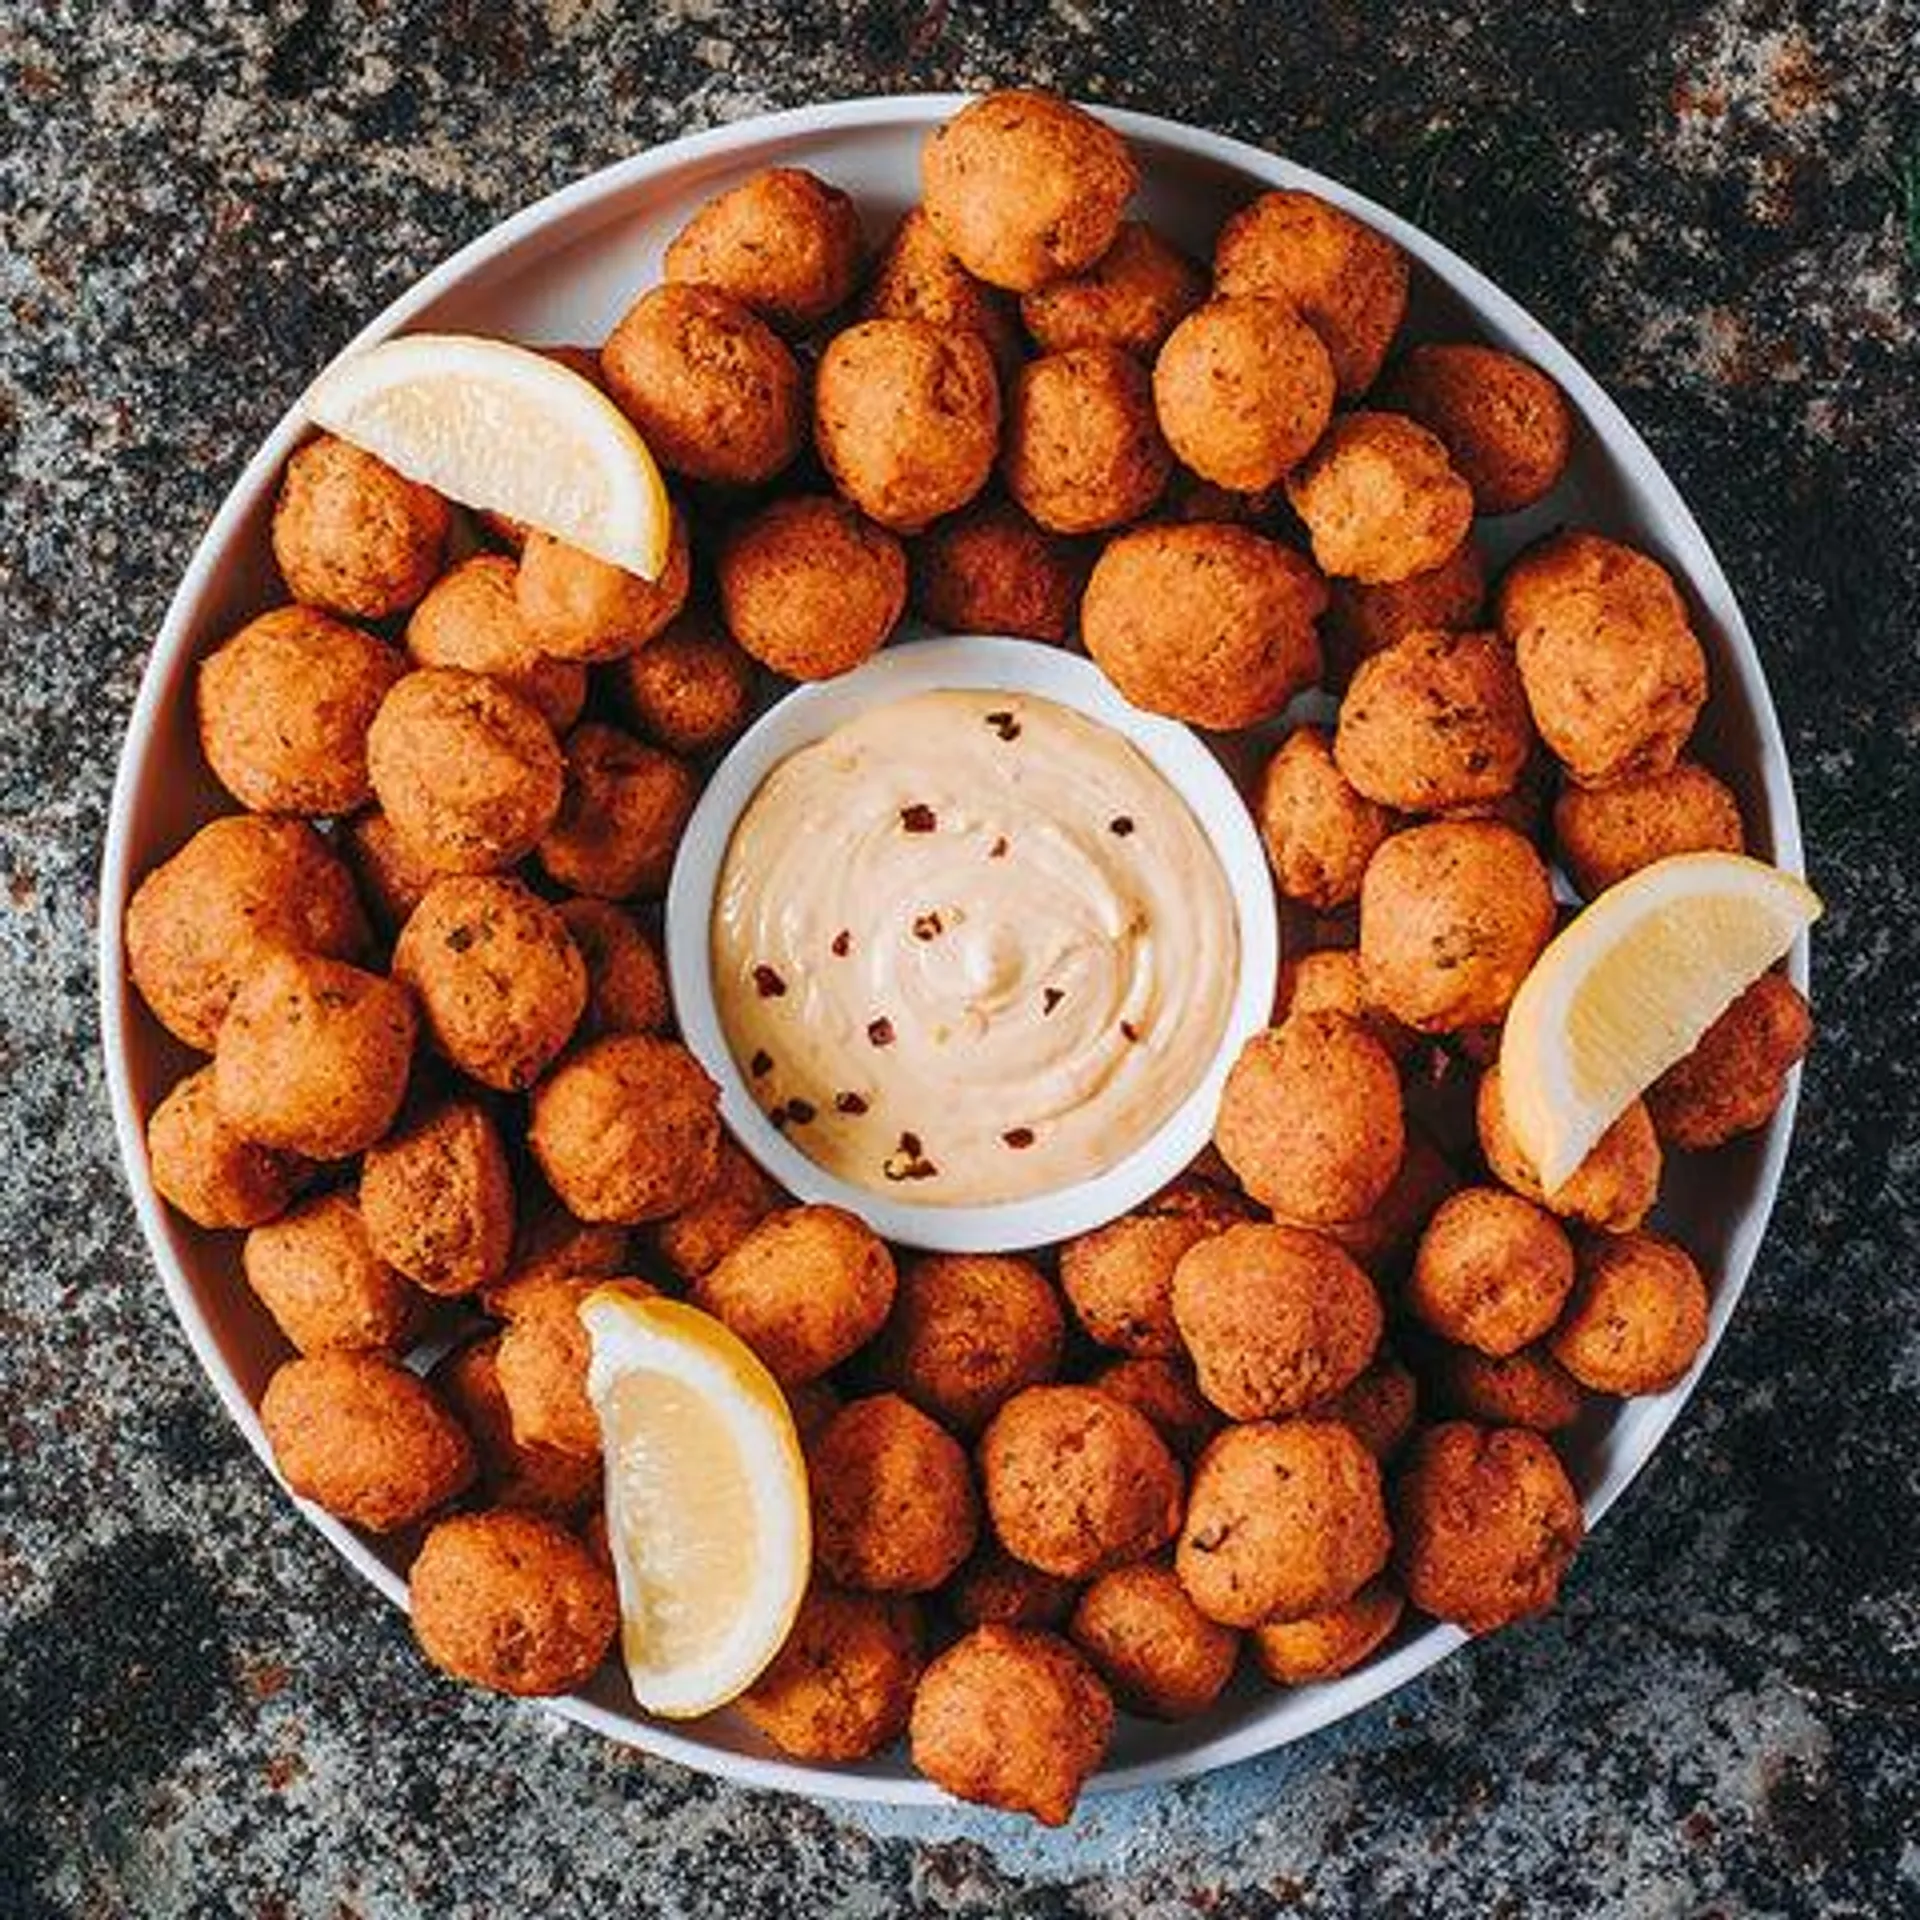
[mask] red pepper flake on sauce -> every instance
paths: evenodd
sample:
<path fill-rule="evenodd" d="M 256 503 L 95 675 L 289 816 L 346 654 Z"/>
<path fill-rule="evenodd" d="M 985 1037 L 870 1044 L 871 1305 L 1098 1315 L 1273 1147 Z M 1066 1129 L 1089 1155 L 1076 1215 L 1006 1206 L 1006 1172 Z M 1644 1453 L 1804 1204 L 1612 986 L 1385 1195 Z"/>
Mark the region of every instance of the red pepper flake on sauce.
<path fill-rule="evenodd" d="M 900 1134 L 897 1149 L 882 1162 L 883 1176 L 891 1182 L 914 1181 L 935 1177 L 939 1169 L 925 1155 L 920 1137 L 912 1131 L 904 1131 Z"/>
<path fill-rule="evenodd" d="M 985 722 L 1002 742 L 1010 742 L 1018 738 L 1022 731 L 1020 723 L 1011 711 L 999 710 L 984 715 Z"/>
<path fill-rule="evenodd" d="M 774 968 L 763 963 L 755 966 L 752 977 L 757 992 L 762 999 L 784 996 L 787 990 L 786 982 Z"/>
<path fill-rule="evenodd" d="M 939 936 L 944 930 L 944 924 L 938 911 L 921 914 L 913 920 L 911 930 L 914 937 L 923 942 L 930 942 Z"/>
<path fill-rule="evenodd" d="M 1001 1138 L 1007 1147 L 1017 1150 L 1028 1148 L 1034 1143 L 1035 1135 L 1032 1129 L 1025 1127 L 1018 1127 L 1004 1132 Z"/>
<path fill-rule="evenodd" d="M 772 1070 L 774 1063 L 771 1055 L 764 1050 L 755 1051 L 749 1064 L 750 1075 L 755 1079 L 763 1078 Z"/>
<path fill-rule="evenodd" d="M 1124 815 L 1116 817 L 1109 822 L 1109 830 L 1118 837 L 1127 837 L 1135 831 L 1135 823 L 1131 817 Z"/>
<path fill-rule="evenodd" d="M 1050 1015 L 1065 997 L 1064 991 L 1050 986 L 1043 990 L 1043 1014 Z"/>
<path fill-rule="evenodd" d="M 933 809 L 923 803 L 915 803 L 900 810 L 900 818 L 903 829 L 909 833 L 920 834 L 934 832 L 937 827 L 937 820 Z"/>
<path fill-rule="evenodd" d="M 989 859 L 1000 859 L 1006 857 L 1009 850 L 1009 842 L 1005 836 L 998 836 L 987 854 Z"/>
<path fill-rule="evenodd" d="M 892 1022 L 883 1015 L 870 1022 L 867 1028 L 867 1036 L 871 1045 L 878 1047 L 885 1047 L 894 1043 L 895 1032 Z"/>
<path fill-rule="evenodd" d="M 842 929 L 836 935 L 831 944 L 831 952 L 835 957 L 842 958 L 847 957 L 851 947 L 851 935 L 849 929 Z"/>
<path fill-rule="evenodd" d="M 1120 1024 L 1120 1030 L 1127 1043 L 1137 1043 L 1141 1037 L 1139 1031 L 1132 1022 L 1123 1020 Z"/>
<path fill-rule="evenodd" d="M 810 1102 L 798 1097 L 788 1099 L 786 1109 L 788 1117 L 793 1123 L 803 1125 L 809 1124 L 816 1118 L 817 1110 Z"/>
<path fill-rule="evenodd" d="M 836 1111 L 848 1115 L 864 1115 L 869 1109 L 869 1103 L 865 1097 L 854 1091 L 845 1091 L 837 1094 L 834 1103 Z"/>

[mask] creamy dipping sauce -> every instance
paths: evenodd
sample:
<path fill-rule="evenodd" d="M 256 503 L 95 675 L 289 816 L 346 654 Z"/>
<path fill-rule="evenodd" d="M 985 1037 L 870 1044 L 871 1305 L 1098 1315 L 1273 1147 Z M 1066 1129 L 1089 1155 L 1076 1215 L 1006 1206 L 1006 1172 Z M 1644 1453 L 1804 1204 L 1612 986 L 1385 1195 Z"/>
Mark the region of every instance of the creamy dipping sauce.
<path fill-rule="evenodd" d="M 985 690 L 914 695 L 862 715 L 780 763 L 746 806 L 724 857 L 710 935 L 719 1021 L 756 1101 L 801 1153 L 844 1181 L 920 1205 L 992 1205 L 1062 1188 L 1102 1172 L 1145 1143 L 1200 1083 L 1222 1042 L 1239 969 L 1238 917 L 1222 866 L 1185 800 L 1124 736 L 1084 715 L 1045 699 Z"/>

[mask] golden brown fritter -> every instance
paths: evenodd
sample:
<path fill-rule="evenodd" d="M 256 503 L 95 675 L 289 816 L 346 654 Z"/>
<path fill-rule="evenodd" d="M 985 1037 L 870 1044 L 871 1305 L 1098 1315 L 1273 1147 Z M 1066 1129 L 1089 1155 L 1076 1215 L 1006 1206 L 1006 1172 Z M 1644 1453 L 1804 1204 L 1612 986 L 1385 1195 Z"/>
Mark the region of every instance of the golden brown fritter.
<path fill-rule="evenodd" d="M 1239 1652 L 1239 1634 L 1201 1614 L 1164 1558 L 1116 1569 L 1099 1577 L 1082 1593 L 1069 1626 L 1070 1637 L 1108 1684 L 1119 1707 L 1157 1720 L 1176 1721 L 1194 1717 L 1211 1707 L 1233 1675 Z"/>
<path fill-rule="evenodd" d="M 1366 866 L 1394 825 L 1389 809 L 1359 792 L 1335 763 L 1329 737 L 1323 729 L 1303 725 L 1291 731 L 1264 768 L 1255 796 L 1254 813 L 1282 896 L 1321 911 L 1330 911 L 1357 899 Z"/>
<path fill-rule="evenodd" d="M 560 885 L 604 900 L 655 897 L 664 894 L 681 837 L 700 794 L 700 779 L 689 764 L 612 726 L 591 720 L 576 727 L 566 740 L 562 803 L 536 848 L 542 868 Z"/>
<path fill-rule="evenodd" d="M 1585 1401 L 1581 1388 L 1541 1344 L 1497 1359 L 1474 1350 L 1435 1342 L 1419 1353 L 1422 1387 L 1436 1412 L 1492 1426 L 1517 1426 L 1549 1433 L 1566 1429 L 1578 1418 Z"/>
<path fill-rule="evenodd" d="M 212 820 L 140 882 L 126 911 L 125 937 L 130 977 L 155 1017 L 176 1037 L 201 1051 L 212 1051 L 222 1021 L 242 981 L 263 954 L 276 948 L 350 961 L 364 958 L 371 939 L 349 872 L 306 822 L 237 815 Z"/>
<path fill-rule="evenodd" d="M 1554 803 L 1553 824 L 1556 849 L 1581 895 L 1588 901 L 1637 870 L 1674 854 L 1705 851 L 1743 852 L 1745 841 L 1740 807 L 1728 787 L 1699 763 L 1682 760 L 1666 772 L 1624 779 L 1601 788 L 1564 787 Z"/>
<path fill-rule="evenodd" d="M 1320 659 L 1314 623 L 1326 604 L 1326 584 L 1299 554 L 1242 526 L 1200 522 L 1142 527 L 1117 536 L 1106 545 L 1090 575 L 1081 608 L 1082 639 L 1094 660 L 1132 704 L 1202 727 L 1234 730 L 1271 718 L 1318 678 Z"/>
<path fill-rule="evenodd" d="M 691 587 L 691 553 L 685 516 L 677 506 L 672 510 L 667 557 L 658 580 L 650 581 L 540 531 L 528 534 L 515 582 L 516 607 L 542 653 L 570 663 L 593 663 L 623 658 L 651 644 L 682 611 Z"/>
<path fill-rule="evenodd" d="M 1144 221 L 1122 221 L 1110 245 L 1093 264 L 1080 273 L 1052 280 L 1021 297 L 1020 313 L 1027 330 L 1042 353 L 1057 353 L 1084 346 L 1116 345 L 1143 360 L 1150 360 L 1179 321 L 1206 298 L 1207 279 L 1201 268 Z"/>
<path fill-rule="evenodd" d="M 345 815 L 371 798 L 367 739 L 376 714 L 407 665 L 398 651 L 368 633 L 314 609 L 288 605 L 257 616 L 200 662 L 194 687 L 201 748 L 214 774 L 233 796 L 253 811 L 309 815 Z"/>
<path fill-rule="evenodd" d="M 1298 1418 L 1231 1426 L 1210 1444 L 1197 1466 L 1176 1556 L 1177 1577 L 1201 1612 L 1224 1625 L 1241 1627 L 1321 1613 L 1347 1601 L 1386 1566 L 1390 1540 L 1379 1470 L 1373 1457 L 1345 1424 Z"/>
<path fill-rule="evenodd" d="M 288 1360 L 271 1376 L 258 1411 L 281 1477 L 298 1497 L 311 1500 L 336 1517 L 374 1533 L 393 1532 L 412 1525 L 466 1489 L 475 1475 L 475 1458 L 469 1438 L 433 1390 L 397 1361 L 376 1353 L 330 1350 Z"/>
<path fill-rule="evenodd" d="M 970 273 L 992 285 L 1022 294 L 1089 268 L 1107 252 L 1118 234 L 1121 212 L 1137 185 L 1137 171 L 1123 139 L 1095 117 L 1052 92 L 1010 88 L 975 99 L 932 133 L 921 150 L 923 208 L 935 234 Z"/>
<path fill-rule="evenodd" d="M 1390 1054 L 1363 1025 L 1336 1012 L 1298 1013 L 1248 1039 L 1226 1080 L 1215 1128 L 1215 1143 L 1249 1195 L 1289 1220 L 1319 1225 L 1362 1217 L 1384 1197 L 1404 1154 L 1405 1136 L 1399 1078 Z"/>
<path fill-rule="evenodd" d="M 893 1306 L 898 1278 L 887 1246 L 856 1216 L 829 1205 L 789 1207 L 770 1214 L 691 1285 L 693 1303 L 722 1320 L 757 1353 L 777 1379 L 787 1387 L 817 1378 L 856 1352 L 877 1334 Z"/>
<path fill-rule="evenodd" d="M 1010 379 L 1024 355 L 1009 296 L 997 288 L 988 287 L 968 273 L 938 237 L 922 208 L 915 206 L 903 216 L 880 253 L 859 305 L 862 319 L 897 318 L 920 320 L 939 328 L 974 333 L 986 344 L 1002 381 Z"/>
<path fill-rule="evenodd" d="M 1285 482 L 1289 499 L 1310 533 L 1315 561 L 1328 575 L 1351 577 L 1365 584 L 1394 583 L 1439 567 L 1469 535 L 1473 514 L 1473 497 L 1436 435 L 1401 415 L 1358 410 L 1339 417 Z"/>
<path fill-rule="evenodd" d="M 1223 1416 L 1201 1393 L 1192 1368 L 1184 1358 L 1136 1354 L 1116 1361 L 1090 1377 L 1088 1384 L 1144 1414 L 1181 1464 L 1189 1466 L 1224 1423 Z"/>
<path fill-rule="evenodd" d="M 1331 693 L 1344 693 L 1361 661 L 1418 631 L 1467 631 L 1479 626 L 1486 604 L 1486 565 L 1477 543 L 1469 536 L 1438 566 L 1395 582 L 1370 585 L 1342 578 L 1329 581 L 1329 604 L 1320 627 L 1325 664 L 1324 684 Z"/>
<path fill-rule="evenodd" d="M 211 1229 L 251 1228 L 281 1215 L 314 1171 L 301 1156 L 255 1144 L 237 1133 L 219 1114 L 212 1066 L 208 1065 L 180 1080 L 153 1111 L 146 1126 L 150 1174 L 161 1197 L 200 1227 Z"/>
<path fill-rule="evenodd" d="M 852 1401 L 835 1414 L 808 1449 L 815 1555 L 825 1575 L 843 1587 L 872 1592 L 923 1593 L 942 1585 L 971 1553 L 979 1533 L 980 1504 L 964 1449 L 944 1427 L 897 1394 L 883 1393 Z"/>
<path fill-rule="evenodd" d="M 1045 1631 L 987 1623 L 972 1630 L 930 1662 L 920 1681 L 909 1724 L 914 1766 L 945 1791 L 961 1799 L 1029 1815 L 1052 1827 L 1066 1824 L 1085 1782 L 1099 1768 L 1111 1736 L 1114 1710 L 1109 1692 L 1081 1655 L 1064 1639 Z"/>
<path fill-rule="evenodd" d="M 917 1606 L 905 1597 L 847 1592 L 817 1580 L 809 1590 L 780 1653 L 735 1703 L 743 1718 L 783 1751 L 803 1759 L 846 1762 L 867 1758 L 905 1733 L 921 1668 L 923 1635 Z"/>
<path fill-rule="evenodd" d="M 366 451 L 323 432 L 289 457 L 274 509 L 271 536 L 275 561 L 294 600 L 351 619 L 379 620 L 416 604 L 440 571 L 450 525 L 448 503 L 426 485 L 407 479 Z"/>
<path fill-rule="evenodd" d="M 795 495 L 777 499 L 731 530 L 720 551 L 717 568 L 721 605 L 728 632 L 746 653 L 789 679 L 820 680 L 851 672 L 885 644 L 906 605 L 907 561 L 899 539 L 843 501 L 828 495 Z"/>
<path fill-rule="evenodd" d="M 1174 1276 L 1174 1314 L 1207 1399 L 1236 1421 L 1292 1414 L 1342 1390 L 1363 1372 L 1378 1346 L 1383 1323 L 1379 1298 L 1367 1276 L 1332 1240 L 1303 1228 L 1279 1223 L 1242 1224 L 1201 1243 L 1181 1259 Z"/>
<path fill-rule="evenodd" d="M 760 171 L 703 203 L 666 248 L 662 266 L 666 281 L 694 283 L 721 290 L 785 332 L 800 333 L 824 320 L 852 296 L 864 248 L 858 212 L 849 195 L 802 168 L 778 167 Z"/>
<path fill-rule="evenodd" d="M 405 1278 L 382 1258 L 372 1243 L 361 1210 L 350 1192 L 329 1192 L 303 1202 L 247 1234 L 241 1264 L 248 1284 L 292 1346 L 303 1355 L 329 1350 L 401 1351 L 416 1337 L 424 1322 L 425 1302 Z"/>
<path fill-rule="evenodd" d="M 1442 439 L 1454 464 L 1471 486 L 1479 514 L 1504 514 L 1530 506 L 1552 491 L 1567 466 L 1573 437 L 1572 413 L 1558 385 L 1536 366 L 1510 353 L 1476 343 L 1414 345 L 1389 371 L 1379 390 L 1379 403 L 1416 420 Z"/>
<path fill-rule="evenodd" d="M 409 1604 L 415 1636 L 430 1662 L 457 1679 L 512 1695 L 545 1696 L 566 1692 L 586 1681 L 611 1649 L 620 1618 L 614 1579 L 579 1539 L 550 1518 L 501 1507 L 444 1519 L 427 1537 L 409 1575 Z"/>
<path fill-rule="evenodd" d="M 1404 1611 L 1404 1597 L 1388 1578 L 1373 1579 L 1349 1600 L 1334 1608 L 1296 1620 L 1264 1623 L 1253 1628 L 1251 1646 L 1258 1668 L 1275 1685 L 1300 1685 L 1333 1679 L 1360 1665 L 1392 1635 Z"/>
<path fill-rule="evenodd" d="M 1593 1391 L 1624 1395 L 1665 1392 L 1686 1375 L 1708 1336 L 1710 1302 L 1705 1282 L 1694 1259 L 1676 1243 L 1650 1232 L 1583 1237 L 1577 1248 L 1577 1280 L 1563 1316 L 1546 1343 L 1550 1352 L 1579 1383 Z"/>
<path fill-rule="evenodd" d="M 1574 1281 L 1573 1243 L 1549 1211 L 1505 1188 L 1473 1186 L 1444 1200 L 1423 1234 L 1402 1303 L 1413 1316 L 1442 1338 L 1499 1357 L 1512 1354 L 1545 1335 L 1558 1319 Z"/>
<path fill-rule="evenodd" d="M 686 1207 L 656 1225 L 655 1250 L 670 1271 L 683 1280 L 692 1281 L 711 1270 L 773 1212 L 789 1202 L 783 1192 L 727 1134 L 722 1134 L 714 1177 Z"/>
<path fill-rule="evenodd" d="M 916 612 L 934 626 L 950 632 L 1008 635 L 1063 645 L 1072 629 L 1091 558 L 1081 545 L 1043 529 L 1011 502 L 996 501 L 974 506 L 939 521 L 909 543 L 910 599 Z"/>
<path fill-rule="evenodd" d="M 494 876 L 450 876 L 436 882 L 402 930 L 393 952 L 393 975 L 418 997 L 432 1046 L 463 1073 L 502 1092 L 528 1088 L 558 1054 L 578 1024 L 588 995 L 586 968 L 559 914 L 516 879 Z"/>
<path fill-rule="evenodd" d="M 380 1258 L 429 1293 L 445 1296 L 469 1295 L 505 1276 L 513 1245 L 515 1208 L 512 1174 L 500 1133 L 486 1106 L 477 1100 L 457 1097 L 433 1102 L 403 1117 L 390 1134 L 368 1150 L 362 1162 L 359 1201 L 369 1242 Z"/>
<path fill-rule="evenodd" d="M 600 899 L 582 897 L 562 902 L 556 910 L 582 959 L 587 975 L 587 1008 L 575 1033 L 583 1039 L 619 1032 L 665 1033 L 672 1025 L 672 1012 L 663 961 L 653 938 L 621 907 Z"/>
<path fill-rule="evenodd" d="M 1650 1087 L 1644 1099 L 1658 1136 L 1667 1145 L 1685 1151 L 1709 1150 L 1768 1123 L 1785 1096 L 1787 1076 L 1806 1052 L 1812 1037 L 1811 1014 L 1805 999 L 1784 975 L 1770 971 L 1747 988 L 1707 1030 L 1693 1050 Z"/>
<path fill-rule="evenodd" d="M 499 1377 L 500 1334 L 491 1334 L 452 1350 L 433 1367 L 429 1380 L 467 1430 L 477 1450 L 479 1490 L 489 1504 L 543 1513 L 565 1520 L 577 1516 L 600 1499 L 602 1481 L 601 1461 L 597 1452 L 575 1454 L 521 1440 L 514 1435 L 511 1408 Z"/>
<path fill-rule="evenodd" d="M 1550 1195 L 1542 1190 L 1537 1172 L 1516 1144 L 1506 1123 L 1497 1064 L 1482 1075 L 1475 1112 L 1481 1148 L 1491 1171 L 1503 1184 L 1554 1213 L 1613 1233 L 1637 1228 L 1651 1210 L 1658 1193 L 1662 1164 L 1660 1146 L 1646 1103 L 1637 1099 L 1605 1132 L 1576 1172 Z"/>
<path fill-rule="evenodd" d="M 1011 1556 L 988 1533 L 945 1588 L 943 1597 L 950 1612 L 964 1628 L 990 1623 L 1018 1627 L 1060 1627 L 1069 1617 L 1080 1590 L 1076 1582 L 1043 1571 Z"/>
<path fill-rule="evenodd" d="M 1576 530 L 1551 535 L 1516 558 L 1500 584 L 1496 604 L 1500 631 L 1514 648 L 1536 727 L 1545 743 L 1579 785 L 1600 786 L 1673 768 L 1709 691 L 1705 655 L 1691 628 L 1685 603 L 1667 571 L 1641 552 L 1600 536 Z"/>
<path fill-rule="evenodd" d="M 552 658 L 543 651 L 518 601 L 516 563 L 503 555 L 474 554 L 445 572 L 414 610 L 405 630 L 406 651 L 416 666 L 458 669 L 494 677 L 534 707 L 557 733 L 573 725 L 584 706 L 587 688 L 585 668 L 577 661 Z"/>
<path fill-rule="evenodd" d="M 317 1160 L 346 1159 L 385 1135 L 405 1096 L 418 1024 L 414 1001 L 404 986 L 336 960 L 279 951 L 267 954 L 246 978 L 222 1025 L 214 1063 L 214 1093 L 222 1120 L 245 1139 Z"/>
<path fill-rule="evenodd" d="M 752 717 L 755 663 L 707 615 L 682 612 L 650 643 L 615 663 L 611 671 L 613 690 L 631 724 L 641 735 L 676 754 L 696 757 L 729 745 Z"/>
<path fill-rule="evenodd" d="M 1154 362 L 1153 395 L 1166 440 L 1183 464 L 1209 482 L 1237 493 L 1250 494 L 1276 486 L 1306 458 L 1330 425 L 1335 397 L 1334 367 L 1318 335 L 1289 301 L 1260 295 L 1214 298 L 1176 325 Z"/>
<path fill-rule="evenodd" d="M 1172 1538 L 1180 1522 L 1182 1475 L 1168 1448 L 1143 1414 L 1091 1387 L 1043 1384 L 1020 1391 L 998 1411 L 979 1444 L 978 1459 L 988 1510 L 997 1538 L 1018 1559 L 1065 1578 L 1084 1579 L 1152 1553 Z"/>
<path fill-rule="evenodd" d="M 1143 515 L 1161 494 L 1172 464 L 1157 421 L 1149 378 L 1139 361 L 1118 346 L 1085 346 L 1043 356 L 1023 365 L 1008 397 L 1000 463 L 1008 492 L 1039 525 L 1059 534 L 1085 534 L 1120 526 Z"/>
<path fill-rule="evenodd" d="M 1552 1448 L 1538 1433 L 1520 1427 L 1487 1428 L 1451 1421 L 1421 1433 L 1394 1489 L 1395 1568 L 1409 1599 L 1423 1610 L 1479 1635 L 1551 1607 L 1585 1530 L 1579 1500 Z"/>

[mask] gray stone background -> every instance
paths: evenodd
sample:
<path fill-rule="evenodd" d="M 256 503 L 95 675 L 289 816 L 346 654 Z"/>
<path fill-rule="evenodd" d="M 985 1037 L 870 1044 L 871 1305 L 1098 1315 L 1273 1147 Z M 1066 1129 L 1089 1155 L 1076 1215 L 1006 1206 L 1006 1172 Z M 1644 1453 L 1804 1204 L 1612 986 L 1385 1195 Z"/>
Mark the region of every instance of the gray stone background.
<path fill-rule="evenodd" d="M 1913 0 L 1646 0 L 1225 4 L 1195 12 L 1094 0 L 911 4 L 418 0 L 0 6 L 0 591 L 0 1198 L 0 1915 L 994 1914 L 1876 1915 L 1920 1913 L 1920 1282 L 1916 1282 L 1920 755 L 1920 15 Z M 667 135 L 767 108 L 847 94 L 1018 78 L 1182 117 L 1273 145 L 1421 219 L 1538 312 L 1625 402 L 1696 507 L 1742 595 L 1774 680 L 1828 915 L 1815 947 L 1822 1028 L 1785 1195 L 1746 1304 L 1674 1440 L 1597 1539 L 1554 1618 L 1480 1646 L 1387 1704 L 1300 1748 L 1181 1790 L 1096 1800 L 1067 1835 L 1039 1836 L 984 1815 L 867 1813 L 733 1791 L 431 1678 L 390 1614 L 299 1520 L 232 1435 L 171 1322 L 120 1191 L 94 1049 L 93 882 L 112 763 L 149 642 L 190 546 L 246 453 L 315 366 L 417 273 L 529 197 Z"/>

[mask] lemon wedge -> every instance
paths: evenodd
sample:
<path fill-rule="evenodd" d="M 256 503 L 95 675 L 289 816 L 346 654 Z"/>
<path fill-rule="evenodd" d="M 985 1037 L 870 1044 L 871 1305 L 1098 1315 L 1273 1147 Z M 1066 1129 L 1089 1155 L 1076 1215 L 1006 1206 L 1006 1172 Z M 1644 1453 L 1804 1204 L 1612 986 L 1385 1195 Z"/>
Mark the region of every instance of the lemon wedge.
<path fill-rule="evenodd" d="M 465 335 L 414 334 L 398 337 L 343 357 L 321 374 L 303 398 L 302 409 L 313 422 L 453 500 L 524 522 L 650 581 L 660 577 L 668 554 L 670 508 L 659 470 L 643 439 L 614 403 L 588 380 L 542 353 L 504 341 Z"/>
<path fill-rule="evenodd" d="M 604 1438 L 607 1532 L 619 1590 L 624 1661 L 639 1706 L 664 1717 L 691 1717 L 719 1707 L 751 1684 L 784 1643 L 807 1585 L 811 1556 L 808 1480 L 799 1442 L 785 1397 L 760 1360 L 721 1322 L 683 1303 L 600 1287 L 578 1309 L 591 1343 L 588 1389 Z"/>
<path fill-rule="evenodd" d="M 1507 1016 L 1499 1061 L 1507 1126 L 1550 1193 L 1574 1173 L 1609 1126 L 1666 1070 L 1690 1052 L 1713 1021 L 1819 917 L 1822 903 L 1805 882 L 1755 859 L 1720 852 L 1671 856 L 1640 870 L 1601 894 L 1547 946 L 1520 987 Z"/>

